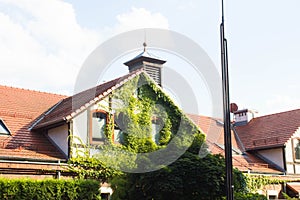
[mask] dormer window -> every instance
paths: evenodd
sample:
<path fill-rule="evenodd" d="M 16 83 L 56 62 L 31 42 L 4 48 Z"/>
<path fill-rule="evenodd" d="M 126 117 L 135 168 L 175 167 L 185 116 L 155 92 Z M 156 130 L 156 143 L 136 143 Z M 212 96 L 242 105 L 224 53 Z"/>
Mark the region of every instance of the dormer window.
<path fill-rule="evenodd" d="M 5 124 L 3 120 L 0 119 L 0 134 L 3 135 L 10 135 L 10 131 L 9 130 Z"/>
<path fill-rule="evenodd" d="M 105 129 L 107 122 L 107 114 L 105 111 L 99 110 L 95 110 L 91 112 L 90 123 L 90 143 L 93 144 L 101 142 L 105 140 Z"/>

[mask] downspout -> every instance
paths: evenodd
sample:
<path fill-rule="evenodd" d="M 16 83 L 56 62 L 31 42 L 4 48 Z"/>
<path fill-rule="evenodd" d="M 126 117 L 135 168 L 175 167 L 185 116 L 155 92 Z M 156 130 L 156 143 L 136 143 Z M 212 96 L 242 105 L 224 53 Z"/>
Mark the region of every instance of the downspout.
<path fill-rule="evenodd" d="M 87 125 L 86 140 L 86 145 L 89 146 L 90 146 L 90 135 L 91 129 L 90 125 L 91 115 L 91 110 L 89 109 L 87 109 L 87 119 L 86 123 Z"/>
<path fill-rule="evenodd" d="M 282 148 L 283 157 L 283 161 L 285 173 L 285 175 L 287 170 L 286 159 L 286 151 L 285 150 L 286 146 L 285 144 Z"/>
<path fill-rule="evenodd" d="M 59 180 L 61 177 L 61 171 L 59 170 L 57 170 L 56 174 L 56 178 Z M 59 165 L 60 164 L 60 160 L 58 160 Z"/>
<path fill-rule="evenodd" d="M 68 156 L 67 154 L 68 160 L 72 157 L 71 153 L 72 155 L 72 150 L 71 150 L 73 142 L 73 124 L 71 120 L 68 124 Z"/>
<path fill-rule="evenodd" d="M 284 174 L 285 176 L 287 172 L 286 157 L 286 151 L 285 150 L 286 146 L 285 144 L 282 148 L 283 157 L 283 161 L 284 169 L 285 170 Z M 281 188 L 282 186 L 282 190 L 285 194 L 287 192 L 286 189 L 286 182 L 283 182 Z"/>

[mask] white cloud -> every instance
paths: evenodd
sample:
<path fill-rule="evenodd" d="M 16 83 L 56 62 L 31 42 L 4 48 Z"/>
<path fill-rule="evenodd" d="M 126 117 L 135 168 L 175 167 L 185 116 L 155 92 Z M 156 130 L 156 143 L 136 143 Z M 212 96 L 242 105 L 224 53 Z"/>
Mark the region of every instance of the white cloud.
<path fill-rule="evenodd" d="M 168 19 L 165 17 L 160 13 L 151 12 L 147 10 L 144 8 L 138 8 L 132 7 L 130 12 L 125 13 L 117 15 L 116 17 L 118 22 L 116 26 L 111 30 L 114 34 L 132 30 L 134 29 L 149 28 L 155 28 L 168 29 L 169 27 Z"/>
<path fill-rule="evenodd" d="M 0 69 L 1 77 L 0 84 L 10 85 L 54 92 L 71 91 L 78 71 L 82 63 L 91 50 L 93 50 L 99 42 L 99 34 L 81 27 L 77 22 L 74 9 L 70 4 L 57 0 L 1 0 L 0 4 L 2 3 L 9 7 L 10 12 L 0 11 L 0 40 L 1 44 L 0 49 L 0 62 L 2 66 Z"/>
<path fill-rule="evenodd" d="M 152 13 L 143 8 L 134 8 L 129 12 L 116 16 L 117 23 L 101 33 L 87 29 L 78 24 L 75 11 L 71 4 L 58 0 L 0 0 L 0 59 L 1 66 L 0 71 L 1 77 L 0 84 L 52 92 L 72 94 L 74 85 L 79 70 L 82 64 L 91 51 L 95 49 L 105 35 L 110 36 L 121 32 L 139 28 L 168 28 L 168 21 L 164 16 L 159 13 Z"/>

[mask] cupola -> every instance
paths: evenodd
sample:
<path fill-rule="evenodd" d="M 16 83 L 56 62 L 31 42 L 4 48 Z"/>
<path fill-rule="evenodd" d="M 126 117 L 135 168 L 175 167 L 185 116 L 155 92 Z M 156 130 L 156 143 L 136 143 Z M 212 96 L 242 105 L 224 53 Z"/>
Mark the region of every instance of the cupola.
<path fill-rule="evenodd" d="M 143 52 L 138 55 L 132 59 L 124 63 L 127 67 L 128 65 L 129 72 L 131 72 L 141 68 L 145 70 L 145 71 L 157 84 L 161 86 L 162 80 L 162 69 L 163 65 L 166 61 L 160 59 L 147 51 L 146 46 L 147 48 L 147 44 L 144 42 L 143 44 L 144 48 Z"/>

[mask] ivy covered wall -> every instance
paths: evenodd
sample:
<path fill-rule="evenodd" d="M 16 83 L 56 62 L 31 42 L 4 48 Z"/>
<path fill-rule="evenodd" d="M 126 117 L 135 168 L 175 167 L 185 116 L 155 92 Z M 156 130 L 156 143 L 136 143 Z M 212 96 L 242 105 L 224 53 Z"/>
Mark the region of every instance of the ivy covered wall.
<path fill-rule="evenodd" d="M 184 153 L 191 145 L 196 135 L 201 138 L 201 143 L 205 141 L 205 136 L 198 128 L 183 112 L 173 101 L 168 95 L 163 92 L 161 88 L 154 83 L 145 73 L 141 74 L 130 80 L 119 88 L 115 90 L 104 99 L 89 109 L 92 110 L 96 109 L 107 111 L 107 122 L 104 129 L 105 139 L 99 145 L 92 145 L 85 143 L 78 145 L 73 143 L 74 151 L 78 150 L 82 151 L 84 146 L 85 151 L 84 155 L 88 157 L 92 156 L 99 161 L 106 167 L 112 167 L 118 170 L 123 169 L 133 169 L 138 168 L 141 163 L 150 167 L 153 161 L 146 156 L 142 158 L 136 155 L 139 154 L 154 152 L 158 152 L 156 156 L 162 155 L 158 160 L 166 159 L 162 156 L 173 156 L 175 159 Z M 121 144 L 114 141 L 117 129 L 122 136 Z M 78 156 L 71 159 L 78 167 L 80 163 Z M 75 138 L 78 142 L 81 138 Z"/>

